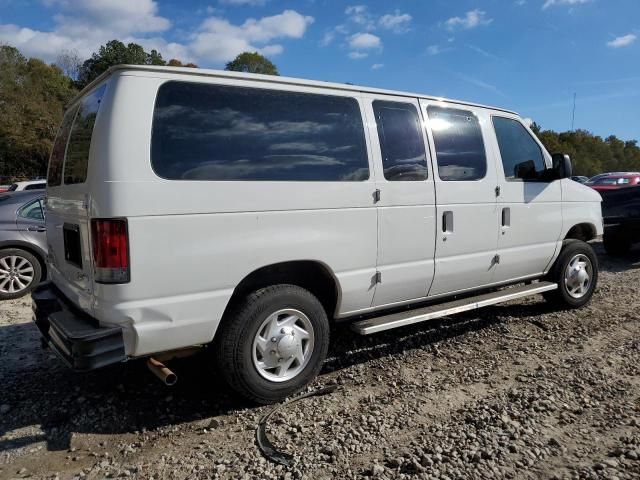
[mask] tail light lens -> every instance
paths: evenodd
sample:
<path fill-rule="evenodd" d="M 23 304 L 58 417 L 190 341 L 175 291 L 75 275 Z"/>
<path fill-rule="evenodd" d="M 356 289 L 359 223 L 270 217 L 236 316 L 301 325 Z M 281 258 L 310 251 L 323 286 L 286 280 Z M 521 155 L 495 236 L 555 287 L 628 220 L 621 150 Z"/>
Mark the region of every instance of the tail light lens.
<path fill-rule="evenodd" d="M 130 278 L 127 223 L 125 219 L 94 219 L 91 221 L 94 268 L 94 281 L 101 283 L 125 283 L 129 282 Z"/>

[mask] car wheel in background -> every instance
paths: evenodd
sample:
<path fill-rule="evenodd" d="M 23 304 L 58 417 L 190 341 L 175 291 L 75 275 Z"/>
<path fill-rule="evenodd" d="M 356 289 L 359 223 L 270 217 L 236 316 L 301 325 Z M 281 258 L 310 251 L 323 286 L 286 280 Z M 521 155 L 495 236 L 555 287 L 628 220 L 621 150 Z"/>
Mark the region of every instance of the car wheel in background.
<path fill-rule="evenodd" d="M 0 250 L 0 300 L 13 299 L 21 297 L 29 293 L 40 283 L 42 272 L 41 266 L 37 258 L 30 253 L 24 250 L 15 248 Z"/>

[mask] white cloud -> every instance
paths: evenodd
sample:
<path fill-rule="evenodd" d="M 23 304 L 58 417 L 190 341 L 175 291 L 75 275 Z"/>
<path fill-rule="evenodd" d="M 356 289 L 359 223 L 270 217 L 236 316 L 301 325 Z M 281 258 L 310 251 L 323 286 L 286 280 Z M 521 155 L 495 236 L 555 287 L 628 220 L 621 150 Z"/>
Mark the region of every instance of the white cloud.
<path fill-rule="evenodd" d="M 437 45 L 431 45 L 427 47 L 427 53 L 430 55 L 434 56 L 444 52 L 445 50 L 440 47 Z"/>
<path fill-rule="evenodd" d="M 334 40 L 336 35 L 335 31 L 331 31 L 325 32 L 324 36 L 320 42 L 320 46 L 326 47 L 327 46 L 331 44 Z"/>
<path fill-rule="evenodd" d="M 590 2 L 592 0 L 546 0 L 542 8 L 546 9 L 553 6 L 571 6 L 583 4 Z"/>
<path fill-rule="evenodd" d="M 356 51 L 351 51 L 353 52 L 349 52 L 348 57 L 352 59 L 362 59 L 368 57 L 368 53 L 364 52 Z"/>
<path fill-rule="evenodd" d="M 382 46 L 381 40 L 378 36 L 368 33 L 364 33 L 360 32 L 362 33 L 357 33 L 349 37 L 349 45 L 351 49 L 357 50 L 379 48 Z"/>
<path fill-rule="evenodd" d="M 611 41 L 607 42 L 607 46 L 614 48 L 619 48 L 631 45 L 633 43 L 637 40 L 637 36 L 634 34 L 629 34 L 622 36 L 618 37 Z"/>
<path fill-rule="evenodd" d="M 373 50 L 382 51 L 382 43 L 379 37 L 370 33 L 365 33 L 361 32 L 350 36 L 348 39 L 348 45 L 351 50 L 348 55 L 350 59 L 360 59 L 365 58 L 370 54 L 368 53 Z"/>
<path fill-rule="evenodd" d="M 374 17 L 370 13 L 367 6 L 363 5 L 354 5 L 352 6 L 348 6 L 345 10 L 345 14 L 348 16 L 349 20 L 366 29 L 367 30 L 371 30 L 375 28 L 375 22 Z"/>
<path fill-rule="evenodd" d="M 372 71 L 373 70 L 377 70 L 380 69 L 384 67 L 384 64 L 380 63 L 376 63 L 371 66 Z"/>
<path fill-rule="evenodd" d="M 293 10 L 285 10 L 283 13 L 276 15 L 259 19 L 249 19 L 239 26 L 231 24 L 228 20 L 218 17 L 210 17 L 203 22 L 199 29 L 192 37 L 187 47 L 192 51 L 196 58 L 209 60 L 217 63 L 227 61 L 243 51 L 259 51 L 265 54 L 275 54 L 280 53 L 284 50 L 281 46 L 267 43 L 278 38 L 301 38 L 310 24 L 314 21 L 313 17 L 304 16 Z"/>
<path fill-rule="evenodd" d="M 137 1 L 125 0 L 45 0 L 45 6 L 58 7 L 65 11 L 69 12 L 69 15 L 57 14 L 54 19 L 59 29 L 70 35 L 83 33 L 89 28 L 98 28 L 104 31 L 109 31 L 115 36 L 123 33 L 138 32 L 142 33 L 163 31 L 168 29 L 171 25 L 169 20 L 157 15 L 158 6 L 154 0 L 141 0 Z"/>
<path fill-rule="evenodd" d="M 445 26 L 450 30 L 463 29 L 472 29 L 481 26 L 485 26 L 492 23 L 493 19 L 486 17 L 486 12 L 477 9 L 466 12 L 465 17 L 458 17 L 458 16 L 450 18 L 445 22 Z"/>
<path fill-rule="evenodd" d="M 235 6 L 240 6 L 244 5 L 255 6 L 262 6 L 266 4 L 267 0 L 220 0 L 220 3 Z"/>
<path fill-rule="evenodd" d="M 114 38 L 118 38 L 125 43 L 136 42 L 148 50 L 155 48 L 163 54 L 164 58 L 178 58 L 183 61 L 194 61 L 200 64 L 219 65 L 230 60 L 243 51 L 257 51 L 267 55 L 279 55 L 285 48 L 276 40 L 301 38 L 314 19 L 292 10 L 286 10 L 279 14 L 255 19 L 251 18 L 238 25 L 233 24 L 224 18 L 216 16 L 207 17 L 184 43 L 168 42 L 160 35 L 171 26 L 169 20 L 159 15 L 157 3 L 152 0 L 44 0 L 47 5 L 57 9 L 54 19 L 54 27 L 49 31 L 40 31 L 11 24 L 0 24 L 0 42 L 6 42 L 18 48 L 26 55 L 39 57 L 52 62 L 62 50 L 77 50 L 81 57 L 87 58 L 101 45 Z"/>
<path fill-rule="evenodd" d="M 455 75 L 460 79 L 468 83 L 478 87 L 492 92 L 503 97 L 507 96 L 496 86 L 488 83 L 474 76 L 469 76 L 461 74 Z"/>
<path fill-rule="evenodd" d="M 397 33 L 404 33 L 409 31 L 409 24 L 412 20 L 412 16 L 406 13 L 402 13 L 397 10 L 392 14 L 388 14 L 384 15 L 379 18 L 378 22 L 381 27 L 385 29 L 391 30 Z"/>

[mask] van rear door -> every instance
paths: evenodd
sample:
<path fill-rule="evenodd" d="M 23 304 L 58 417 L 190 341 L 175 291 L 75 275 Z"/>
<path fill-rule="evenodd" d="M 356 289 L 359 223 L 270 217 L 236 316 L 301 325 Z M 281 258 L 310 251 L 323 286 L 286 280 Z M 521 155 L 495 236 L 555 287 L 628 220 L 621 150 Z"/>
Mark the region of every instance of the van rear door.
<path fill-rule="evenodd" d="M 82 98 L 67 111 L 54 145 L 48 169 L 46 211 L 45 216 L 49 257 L 49 268 L 54 284 L 59 287 L 68 298 L 84 310 L 91 310 L 93 268 L 90 251 L 89 205 L 90 199 L 87 177 L 89 166 L 93 132 L 101 101 L 107 85 L 102 84 Z"/>

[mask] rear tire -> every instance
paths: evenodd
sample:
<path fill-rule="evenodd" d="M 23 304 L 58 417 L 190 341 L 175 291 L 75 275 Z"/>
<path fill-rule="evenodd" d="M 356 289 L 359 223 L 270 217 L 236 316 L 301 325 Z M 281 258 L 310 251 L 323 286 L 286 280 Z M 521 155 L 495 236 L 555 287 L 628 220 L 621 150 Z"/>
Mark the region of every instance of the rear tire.
<path fill-rule="evenodd" d="M 597 285 L 598 275 L 598 267 L 597 258 L 591 246 L 585 242 L 577 240 L 566 240 L 561 251 L 546 279 L 558 284 L 558 289 L 543 294 L 544 298 L 549 302 L 565 308 L 580 308 L 590 301 Z"/>
<path fill-rule="evenodd" d="M 220 326 L 213 346 L 216 366 L 231 388 L 246 398 L 261 404 L 267 404 L 279 401 L 301 390 L 311 383 L 319 373 L 327 354 L 329 341 L 329 324 L 325 310 L 316 297 L 303 288 L 292 285 L 275 285 L 253 292 L 234 308 Z"/>
<path fill-rule="evenodd" d="M 31 292 L 40 282 L 42 274 L 42 269 L 39 260 L 32 254 L 24 250 L 16 248 L 8 248 L 10 249 L 0 250 L 0 300 L 14 299 L 19 298 Z"/>

